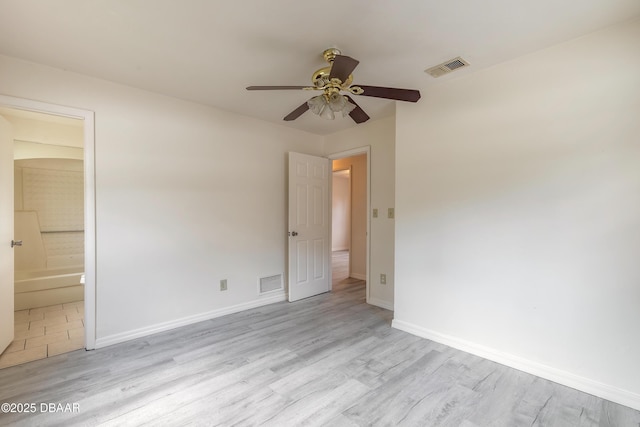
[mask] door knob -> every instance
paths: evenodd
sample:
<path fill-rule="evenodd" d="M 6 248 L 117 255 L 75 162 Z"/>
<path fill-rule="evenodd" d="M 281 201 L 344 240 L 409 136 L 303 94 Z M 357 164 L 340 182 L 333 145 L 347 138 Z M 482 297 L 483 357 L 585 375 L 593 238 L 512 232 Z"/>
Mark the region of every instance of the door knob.
<path fill-rule="evenodd" d="M 298 235 L 298 232 L 294 231 L 289 233 L 291 234 L 290 235 L 295 237 L 296 236 Z"/>
<path fill-rule="evenodd" d="M 18 241 L 12 240 L 11 243 L 11 248 L 13 248 L 15 246 L 22 246 L 22 240 L 16 240 Z"/>

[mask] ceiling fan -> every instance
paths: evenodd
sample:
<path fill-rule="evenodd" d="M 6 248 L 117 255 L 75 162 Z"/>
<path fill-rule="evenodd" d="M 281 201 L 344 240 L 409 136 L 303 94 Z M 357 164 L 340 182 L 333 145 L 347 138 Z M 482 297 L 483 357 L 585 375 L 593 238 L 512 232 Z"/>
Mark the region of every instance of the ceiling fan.
<path fill-rule="evenodd" d="M 340 113 L 344 116 L 348 115 L 357 123 L 365 122 L 370 118 L 349 95 L 341 95 L 342 91 L 355 95 L 366 96 L 412 102 L 417 102 L 420 98 L 420 92 L 415 90 L 362 85 L 352 86 L 353 78 L 352 73 L 359 63 L 359 61 L 347 56 L 341 55 L 340 50 L 333 48 L 323 51 L 323 57 L 330 65 L 316 71 L 312 76 L 312 86 L 248 86 L 246 90 L 301 90 L 322 91 L 321 95 L 313 97 L 284 117 L 285 122 L 295 120 L 309 109 L 316 114 L 326 119 L 335 119 L 335 113 Z"/>

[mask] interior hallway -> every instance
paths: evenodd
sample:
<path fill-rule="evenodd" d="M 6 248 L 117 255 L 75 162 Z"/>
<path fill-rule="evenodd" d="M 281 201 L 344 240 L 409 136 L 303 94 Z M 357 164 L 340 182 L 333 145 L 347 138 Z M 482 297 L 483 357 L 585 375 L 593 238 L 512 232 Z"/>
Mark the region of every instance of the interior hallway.
<path fill-rule="evenodd" d="M 366 285 L 365 281 L 349 277 L 349 253 L 348 249 L 343 251 L 332 251 L 332 287 L 333 291 L 342 291 L 356 284 L 361 285 Z"/>

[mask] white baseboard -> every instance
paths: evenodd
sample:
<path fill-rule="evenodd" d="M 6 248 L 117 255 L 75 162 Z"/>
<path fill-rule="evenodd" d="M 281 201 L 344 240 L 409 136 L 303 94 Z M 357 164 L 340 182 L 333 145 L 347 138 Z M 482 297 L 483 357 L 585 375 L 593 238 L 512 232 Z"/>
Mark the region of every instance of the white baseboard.
<path fill-rule="evenodd" d="M 488 347 L 452 336 L 439 333 L 402 320 L 394 319 L 391 327 L 431 340 L 484 358 L 537 376 L 605 399 L 640 411 L 640 395 L 630 391 L 622 389 L 577 375 Z"/>
<path fill-rule="evenodd" d="M 96 349 L 139 338 L 161 332 L 196 323 L 227 315 L 262 306 L 287 300 L 287 296 L 285 292 L 280 292 L 278 294 L 260 298 L 252 301 L 203 313 L 145 327 L 103 337 L 97 338 L 95 344 Z"/>
<path fill-rule="evenodd" d="M 393 303 L 383 300 L 371 297 L 367 299 L 367 303 L 373 305 L 392 311 L 393 311 Z"/>
<path fill-rule="evenodd" d="M 360 280 L 365 280 L 366 282 L 366 274 L 352 273 L 351 274 L 350 272 L 349 277 Z"/>

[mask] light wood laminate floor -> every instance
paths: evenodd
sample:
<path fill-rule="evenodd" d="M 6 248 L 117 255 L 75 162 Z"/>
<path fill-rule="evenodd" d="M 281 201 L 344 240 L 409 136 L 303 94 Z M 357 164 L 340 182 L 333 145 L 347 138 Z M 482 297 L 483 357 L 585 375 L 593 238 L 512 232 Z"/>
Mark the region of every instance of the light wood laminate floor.
<path fill-rule="evenodd" d="M 332 282 L 333 286 L 337 285 L 344 280 L 349 278 L 349 263 L 350 261 L 348 249 L 343 251 L 332 251 Z"/>
<path fill-rule="evenodd" d="M 78 411 L 70 413 L 0 414 L 0 425 L 41 426 L 57 425 L 242 426 L 260 425 L 279 426 L 319 425 L 338 426 L 560 426 L 639 427 L 640 412 L 591 396 L 489 361 L 391 328 L 392 312 L 365 304 L 363 282 L 346 279 L 337 284 L 332 292 L 293 303 L 283 302 L 219 318 L 90 352 L 78 351 L 0 370 L 0 402 L 78 404 Z"/>

